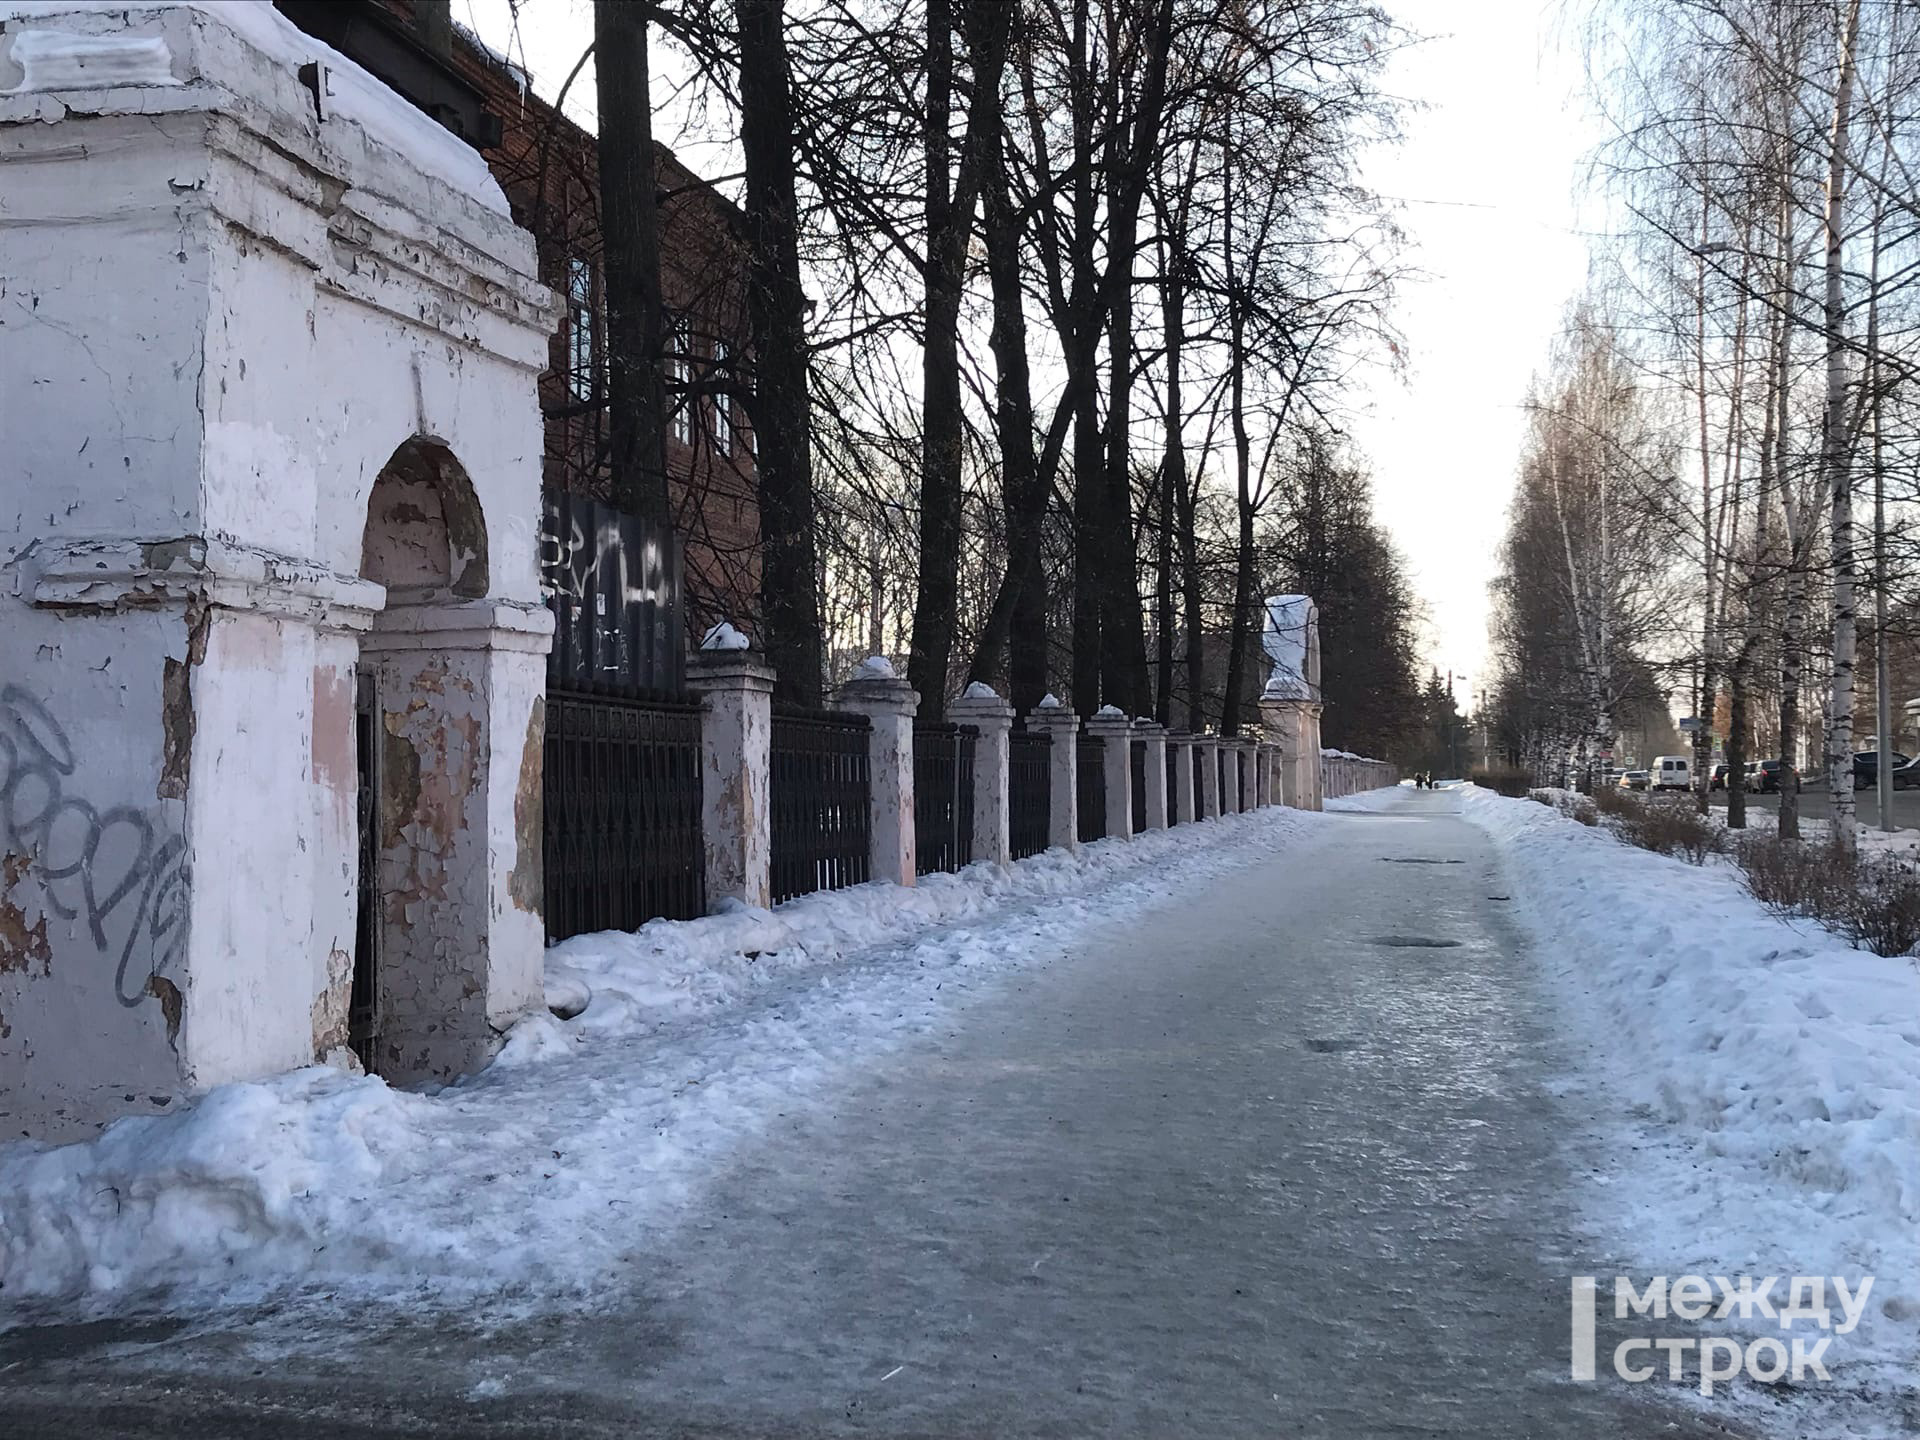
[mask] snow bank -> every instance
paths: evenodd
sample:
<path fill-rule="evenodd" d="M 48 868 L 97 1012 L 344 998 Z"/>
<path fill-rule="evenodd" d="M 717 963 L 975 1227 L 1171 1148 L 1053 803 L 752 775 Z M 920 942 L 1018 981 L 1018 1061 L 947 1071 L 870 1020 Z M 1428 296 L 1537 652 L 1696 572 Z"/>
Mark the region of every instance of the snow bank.
<path fill-rule="evenodd" d="M 396 1093 L 381 1081 L 317 1068 L 216 1090 L 182 1114 L 121 1120 L 93 1141 L 53 1149 L 23 1142 L 0 1146 L 0 1312 L 109 1312 L 151 1302 L 179 1308 L 246 1299 L 302 1281 L 337 1292 L 410 1293 L 445 1304 L 484 1296 L 493 1308 L 599 1294 L 643 1275 L 647 1253 L 738 1143 L 824 1092 L 845 1071 L 938 1026 L 1007 972 L 1052 959 L 1145 908 L 1188 895 L 1208 878 L 1313 842 L 1325 818 L 1278 808 L 1023 861 L 1003 872 L 982 865 L 905 890 L 880 884 L 803 898 L 771 911 L 737 907 L 718 917 L 574 939 L 549 951 L 548 997 L 575 1018 L 542 1015 L 520 1024 L 489 1071 L 433 1094 Z"/>
<path fill-rule="evenodd" d="M 1573 1039 L 1590 1051 L 1606 1152 L 1623 1163 L 1592 1192 L 1591 1220 L 1615 1252 L 1643 1264 L 1645 1274 L 1876 1276 L 1867 1318 L 1855 1334 L 1833 1339 L 1835 1367 L 1883 1361 L 1906 1367 L 1920 1354 L 1920 979 L 1913 962 L 1857 951 L 1814 924 L 1778 920 L 1747 895 L 1726 865 L 1695 866 L 1633 848 L 1531 801 L 1504 798 L 1463 786 L 1465 815 L 1489 832 L 1505 858 L 1515 909 L 1569 1014 Z"/>

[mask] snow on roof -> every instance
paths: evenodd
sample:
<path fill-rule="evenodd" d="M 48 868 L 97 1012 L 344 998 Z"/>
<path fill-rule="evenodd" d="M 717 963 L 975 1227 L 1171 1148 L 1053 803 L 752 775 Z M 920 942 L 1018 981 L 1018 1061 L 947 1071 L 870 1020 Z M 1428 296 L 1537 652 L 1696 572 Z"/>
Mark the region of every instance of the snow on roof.
<path fill-rule="evenodd" d="M 502 52 L 493 48 L 476 32 L 456 18 L 452 26 L 462 40 L 494 65 L 508 74 L 523 95 L 528 92 L 530 85 L 530 74 L 525 68 Z"/>
<path fill-rule="evenodd" d="M 300 30 L 265 0 L 152 0 L 108 6 L 73 0 L 0 0 L 0 20 L 33 22 L 35 29 L 20 33 L 49 35 L 40 45 L 57 47 L 63 34 L 82 45 L 106 36 L 125 36 L 143 22 L 185 13 L 195 27 L 218 27 L 264 57 L 270 69 L 238 63 L 217 44 L 206 46 L 206 57 L 218 65 L 217 83 L 234 88 L 243 103 L 283 114 L 292 77 L 306 62 L 317 61 L 327 70 L 326 116 L 318 132 L 323 141 L 353 160 L 356 147 L 341 131 L 358 130 L 367 166 L 356 168 L 352 182 L 407 204 L 405 173 L 392 174 L 390 156 L 413 171 L 438 181 L 496 215 L 510 219 L 509 204 L 481 154 L 347 56 Z M 134 88 L 173 82 L 144 71 L 126 84 Z"/>

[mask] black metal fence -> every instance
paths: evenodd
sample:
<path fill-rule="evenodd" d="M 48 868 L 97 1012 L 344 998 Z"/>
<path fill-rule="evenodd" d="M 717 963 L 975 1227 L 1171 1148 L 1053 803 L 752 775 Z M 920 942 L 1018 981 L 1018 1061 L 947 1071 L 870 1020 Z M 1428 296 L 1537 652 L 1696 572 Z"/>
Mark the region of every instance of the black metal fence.
<path fill-rule="evenodd" d="M 1130 744 L 1130 761 L 1131 771 L 1130 790 L 1132 821 L 1132 833 L 1136 835 L 1144 833 L 1147 827 L 1146 781 L 1147 777 L 1147 742 L 1143 739 L 1131 739 Z"/>
<path fill-rule="evenodd" d="M 948 724 L 916 725 L 914 733 L 914 776 L 916 869 L 920 874 L 957 871 L 973 861 L 974 775 L 978 728 Z"/>
<path fill-rule="evenodd" d="M 1077 755 L 1077 782 L 1078 839 L 1084 843 L 1106 838 L 1107 828 L 1105 773 L 1105 738 L 1081 735 Z"/>
<path fill-rule="evenodd" d="M 1193 783 L 1192 788 L 1193 814 L 1197 819 L 1205 817 L 1204 793 L 1205 755 L 1202 748 L 1197 745 L 1193 749 L 1193 758 L 1191 768 Z"/>
<path fill-rule="evenodd" d="M 705 911 L 701 811 L 699 704 L 683 700 L 549 693 L 546 704 L 543 818 L 545 917 L 550 940 L 606 929 L 631 930 L 653 918 L 694 918 Z"/>
<path fill-rule="evenodd" d="M 1178 821 L 1181 808 L 1178 803 L 1177 774 L 1177 746 L 1169 742 L 1165 748 L 1165 790 L 1167 798 L 1167 822 L 1170 827 Z"/>
<path fill-rule="evenodd" d="M 1010 736 L 1009 805 L 1009 839 L 1012 859 L 1020 859 L 1043 852 L 1050 844 L 1051 784 L 1051 736 L 1047 731 L 1015 731 Z"/>
<path fill-rule="evenodd" d="M 870 879 L 870 725 L 865 715 L 775 707 L 772 723 L 770 767 L 771 889 L 775 904 L 814 891 L 838 889 Z"/>

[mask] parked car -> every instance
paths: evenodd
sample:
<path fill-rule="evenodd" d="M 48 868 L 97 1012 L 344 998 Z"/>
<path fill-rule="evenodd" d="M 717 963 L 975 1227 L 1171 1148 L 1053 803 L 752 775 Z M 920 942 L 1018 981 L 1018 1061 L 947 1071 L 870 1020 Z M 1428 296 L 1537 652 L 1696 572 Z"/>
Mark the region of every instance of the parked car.
<path fill-rule="evenodd" d="M 1731 767 L 1727 762 L 1717 763 L 1713 768 L 1710 780 L 1710 789 L 1723 791 L 1727 789 Z"/>
<path fill-rule="evenodd" d="M 1856 791 L 1872 788 L 1877 784 L 1879 752 L 1875 751 L 1857 752 L 1853 757 L 1852 768 L 1852 784 Z M 1911 764 L 1911 758 L 1894 751 L 1893 758 L 1895 766 L 1897 787 L 1897 774 L 1899 767 Z"/>
<path fill-rule="evenodd" d="M 1789 772 L 1783 761 L 1779 759 L 1756 761 L 1749 769 L 1748 790 L 1758 793 L 1779 793 L 1783 776 Z M 1795 775 L 1793 779 L 1796 794 L 1804 787 L 1801 777 Z"/>
<path fill-rule="evenodd" d="M 1648 788 L 1649 780 L 1649 772 L 1643 769 L 1626 771 L 1621 774 L 1618 780 L 1618 785 L 1622 788 L 1634 790 L 1644 790 Z"/>
<path fill-rule="evenodd" d="M 1691 788 L 1691 757 L 1677 755 L 1656 756 L 1651 769 L 1651 779 L 1650 788 L 1656 790 L 1685 790 Z"/>
<path fill-rule="evenodd" d="M 1916 757 L 1897 767 L 1893 773 L 1895 791 L 1920 788 L 1920 757 Z"/>

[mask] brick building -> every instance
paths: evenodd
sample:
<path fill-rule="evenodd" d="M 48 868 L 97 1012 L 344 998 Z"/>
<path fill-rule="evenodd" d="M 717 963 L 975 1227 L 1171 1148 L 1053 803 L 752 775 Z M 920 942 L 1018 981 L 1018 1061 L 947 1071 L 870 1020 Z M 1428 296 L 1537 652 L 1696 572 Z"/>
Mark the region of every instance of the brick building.
<path fill-rule="evenodd" d="M 479 149 L 508 199 L 516 222 L 535 236 L 542 278 L 554 291 L 563 311 L 539 393 L 545 426 L 544 486 L 605 501 L 608 497 L 605 338 L 596 138 L 534 94 L 523 71 L 456 24 L 434 33 L 435 8 L 401 0 L 277 0 L 278 8 L 306 30 L 344 50 Z M 669 332 L 667 463 L 675 526 L 684 543 L 687 625 L 697 632 L 719 618 L 748 622 L 757 613 L 759 528 L 752 438 L 740 396 L 737 362 L 745 344 L 744 269 L 737 207 L 657 145 L 663 294 Z"/>

